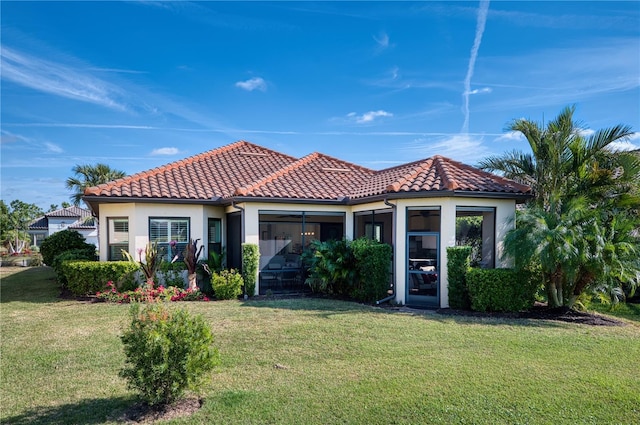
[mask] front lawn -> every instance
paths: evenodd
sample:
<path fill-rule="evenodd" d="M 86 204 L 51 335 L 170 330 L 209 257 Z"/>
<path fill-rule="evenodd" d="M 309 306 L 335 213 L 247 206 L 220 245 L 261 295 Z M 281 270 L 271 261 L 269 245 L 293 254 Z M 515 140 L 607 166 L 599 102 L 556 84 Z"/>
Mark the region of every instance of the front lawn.
<path fill-rule="evenodd" d="M 212 375 L 203 393 L 204 406 L 190 418 L 179 418 L 166 423 L 276 424 L 459 424 L 635 424 L 640 423 L 640 382 L 637 369 L 640 356 L 640 326 L 637 321 L 623 327 L 595 327 L 555 322 L 441 316 L 433 313 L 404 313 L 339 301 L 303 298 L 274 300 L 174 303 L 171 308 L 185 308 L 205 316 L 213 328 L 223 365 Z M 58 292 L 50 268 L 31 268 L 12 273 L 2 271 L 0 318 L 2 338 L 0 422 L 20 424 L 45 423 L 115 423 L 136 400 L 117 373 L 125 361 L 119 336 L 128 321 L 128 305 L 81 302 L 57 298 Z"/>

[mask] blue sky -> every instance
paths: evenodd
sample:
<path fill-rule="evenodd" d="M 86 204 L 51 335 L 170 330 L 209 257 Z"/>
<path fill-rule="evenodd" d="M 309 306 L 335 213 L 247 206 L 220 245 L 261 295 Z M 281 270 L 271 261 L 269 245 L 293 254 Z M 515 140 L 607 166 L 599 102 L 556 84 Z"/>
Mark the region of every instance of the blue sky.
<path fill-rule="evenodd" d="M 70 200 L 64 183 L 74 165 L 102 162 L 131 174 L 240 140 L 249 141 L 298 157 L 318 151 L 377 170 L 438 154 L 471 164 L 487 156 L 527 147 L 525 140 L 503 130 L 511 120 L 522 117 L 540 121 L 554 117 L 563 107 L 576 103 L 578 119 L 590 130 L 625 123 L 640 132 L 640 1 L 628 2 L 328 2 L 20 2 L 1 1 L 1 198 L 7 202 L 17 198 L 44 208 Z M 639 132 L 621 148 L 640 148 Z"/>

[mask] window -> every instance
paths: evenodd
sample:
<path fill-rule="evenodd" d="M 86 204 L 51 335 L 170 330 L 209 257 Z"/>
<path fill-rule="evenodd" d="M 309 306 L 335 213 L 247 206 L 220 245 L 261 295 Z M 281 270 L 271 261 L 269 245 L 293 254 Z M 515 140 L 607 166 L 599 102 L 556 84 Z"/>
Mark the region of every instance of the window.
<path fill-rule="evenodd" d="M 393 227 L 393 212 L 389 209 L 385 209 L 381 210 L 373 210 L 354 213 L 354 239 L 364 237 L 392 245 L 393 243 L 392 235 Z"/>
<path fill-rule="evenodd" d="M 471 246 L 472 250 L 471 257 L 471 265 L 475 267 L 490 268 L 495 267 L 495 208 L 467 207 L 458 207 L 456 210 L 456 246 Z"/>
<path fill-rule="evenodd" d="M 221 220 L 216 218 L 208 218 L 208 254 L 214 253 L 221 254 L 222 250 L 221 243 Z"/>
<path fill-rule="evenodd" d="M 409 208 L 407 212 L 407 231 L 418 232 L 440 232 L 440 211 L 439 206 L 435 208 Z"/>
<path fill-rule="evenodd" d="M 189 218 L 150 218 L 149 225 L 149 239 L 151 243 L 157 243 L 158 251 L 167 261 L 171 261 L 175 255 L 182 259 L 182 253 L 189 241 L 189 233 L 190 223 Z M 176 243 L 175 247 L 171 248 L 170 243 L 172 241 Z"/>
<path fill-rule="evenodd" d="M 128 218 L 108 218 L 108 261 L 122 261 L 126 259 L 122 254 L 122 250 L 129 250 L 129 223 Z"/>

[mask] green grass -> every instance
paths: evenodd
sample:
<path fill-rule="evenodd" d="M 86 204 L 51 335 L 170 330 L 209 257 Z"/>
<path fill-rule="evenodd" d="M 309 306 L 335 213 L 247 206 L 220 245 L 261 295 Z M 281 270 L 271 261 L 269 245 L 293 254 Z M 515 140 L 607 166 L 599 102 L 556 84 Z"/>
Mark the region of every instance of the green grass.
<path fill-rule="evenodd" d="M 204 407 L 190 418 L 176 419 L 167 423 L 278 424 L 632 424 L 640 423 L 640 381 L 637 374 L 640 355 L 640 324 L 632 322 L 626 327 L 592 327 L 553 322 L 447 317 L 434 314 L 403 313 L 344 302 L 314 299 L 287 299 L 279 300 L 176 303 L 171 307 L 182 307 L 205 316 L 212 325 L 223 362 L 203 390 Z M 0 284 L 2 340 L 0 423 L 79 423 L 100 424 L 117 423 L 117 418 L 137 400 L 117 374 L 124 361 L 119 335 L 128 323 L 128 305 L 93 304 L 59 299 L 50 269 L 35 268 L 4 276 Z"/>

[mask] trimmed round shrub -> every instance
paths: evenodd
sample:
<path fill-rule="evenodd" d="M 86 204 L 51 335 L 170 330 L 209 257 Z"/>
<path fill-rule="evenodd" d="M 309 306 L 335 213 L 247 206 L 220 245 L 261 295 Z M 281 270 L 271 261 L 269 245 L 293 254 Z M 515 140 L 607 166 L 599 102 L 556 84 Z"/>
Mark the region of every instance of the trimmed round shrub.
<path fill-rule="evenodd" d="M 150 405 L 169 404 L 183 397 L 186 390 L 196 390 L 203 381 L 204 375 L 220 363 L 217 349 L 213 345 L 214 337 L 210 327 L 201 316 L 193 316 L 183 309 L 174 310 L 161 303 L 147 305 L 143 310 L 138 303 L 131 306 L 131 326 L 121 337 L 126 357 L 125 367 L 120 371 L 120 376 L 127 380 L 129 388 L 139 392 L 142 398 Z"/>
<path fill-rule="evenodd" d="M 56 256 L 66 251 L 74 249 L 80 249 L 93 250 L 95 260 L 95 246 L 87 243 L 81 234 L 74 230 L 62 230 L 64 231 L 57 232 L 44 239 L 41 245 L 40 250 L 44 263 L 49 266 L 53 266 L 53 261 Z"/>
<path fill-rule="evenodd" d="M 237 298 L 242 292 L 242 286 L 244 283 L 242 276 L 234 269 L 229 270 L 223 270 L 219 273 L 214 273 L 212 279 L 212 285 L 216 299 L 225 300 Z"/>

